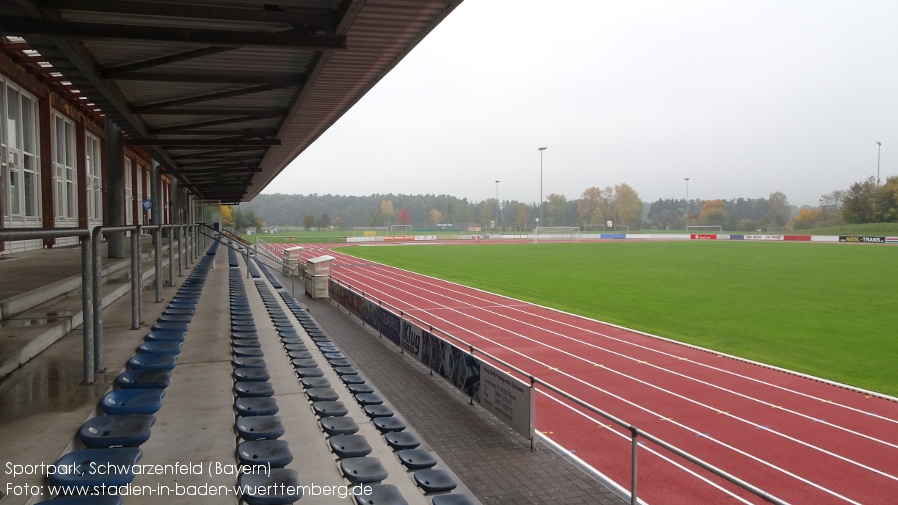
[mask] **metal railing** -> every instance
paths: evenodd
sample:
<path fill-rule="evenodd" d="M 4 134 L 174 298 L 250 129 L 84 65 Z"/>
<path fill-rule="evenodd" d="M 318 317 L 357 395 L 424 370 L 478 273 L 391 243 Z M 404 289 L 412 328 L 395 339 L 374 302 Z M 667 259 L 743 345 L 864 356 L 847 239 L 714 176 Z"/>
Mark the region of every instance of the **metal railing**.
<path fill-rule="evenodd" d="M 508 368 L 530 380 L 532 384 L 539 384 L 551 391 L 585 409 L 629 431 L 631 439 L 631 468 L 630 501 L 631 505 L 638 505 L 638 447 L 640 438 L 651 442 L 677 456 L 729 482 L 766 501 L 778 505 L 788 505 L 787 502 L 681 449 L 555 386 L 548 382 L 482 350 L 463 340 L 435 327 L 421 318 L 406 313 L 398 307 L 367 295 L 362 290 L 355 290 L 347 283 L 331 277 L 335 283 L 367 300 L 376 303 L 381 307 L 394 309 L 393 314 L 410 321 L 415 320 L 424 328 L 429 328 L 430 333 L 439 338 L 438 333 L 444 336 L 443 340 L 452 345 L 448 340 L 452 340 L 469 349 L 472 356 L 476 352 L 490 360 Z"/>

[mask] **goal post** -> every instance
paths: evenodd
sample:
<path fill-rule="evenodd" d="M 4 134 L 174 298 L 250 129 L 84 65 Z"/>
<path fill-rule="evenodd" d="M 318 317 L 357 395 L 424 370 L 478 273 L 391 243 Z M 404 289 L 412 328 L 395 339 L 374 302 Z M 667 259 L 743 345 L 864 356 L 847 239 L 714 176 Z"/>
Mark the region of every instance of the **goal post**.
<path fill-rule="evenodd" d="M 533 243 L 538 243 L 539 240 L 574 241 L 580 242 L 580 227 L 560 226 L 555 227 L 538 227 L 533 230 Z"/>
<path fill-rule="evenodd" d="M 395 232 L 399 232 L 408 233 L 412 231 L 412 225 L 408 224 L 398 224 L 394 225 L 390 225 L 390 231 L 391 233 Z"/>

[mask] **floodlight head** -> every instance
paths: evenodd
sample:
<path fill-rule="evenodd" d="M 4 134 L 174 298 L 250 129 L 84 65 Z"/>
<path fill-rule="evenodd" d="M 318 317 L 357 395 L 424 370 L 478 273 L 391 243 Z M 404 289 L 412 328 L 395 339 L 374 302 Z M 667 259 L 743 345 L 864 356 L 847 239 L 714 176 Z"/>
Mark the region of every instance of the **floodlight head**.
<path fill-rule="evenodd" d="M 538 150 L 542 151 L 547 149 L 547 147 L 542 147 L 538 148 Z"/>
<path fill-rule="evenodd" d="M 881 146 L 881 142 L 875 142 L 880 146 Z"/>

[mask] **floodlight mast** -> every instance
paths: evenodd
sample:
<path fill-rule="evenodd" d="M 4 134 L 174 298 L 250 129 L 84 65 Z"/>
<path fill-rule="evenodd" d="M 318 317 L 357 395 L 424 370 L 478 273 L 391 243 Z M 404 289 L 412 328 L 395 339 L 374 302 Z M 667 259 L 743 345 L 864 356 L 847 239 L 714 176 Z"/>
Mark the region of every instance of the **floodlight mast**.
<path fill-rule="evenodd" d="M 538 222 L 542 221 L 543 196 L 543 153 L 548 147 L 541 147 L 537 149 L 540 151 L 540 193 L 539 216 L 540 218 Z"/>

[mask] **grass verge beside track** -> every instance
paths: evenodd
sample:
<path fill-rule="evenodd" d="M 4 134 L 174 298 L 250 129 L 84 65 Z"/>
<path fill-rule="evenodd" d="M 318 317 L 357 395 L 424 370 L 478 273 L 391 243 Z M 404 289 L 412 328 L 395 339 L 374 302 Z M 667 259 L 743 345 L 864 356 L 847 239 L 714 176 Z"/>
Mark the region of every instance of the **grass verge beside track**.
<path fill-rule="evenodd" d="M 695 241 L 691 242 L 616 242 L 612 243 L 443 245 L 341 248 L 341 252 L 669 338 L 888 394 L 898 397 L 898 308 L 898 269 L 898 249 L 892 246 Z"/>

